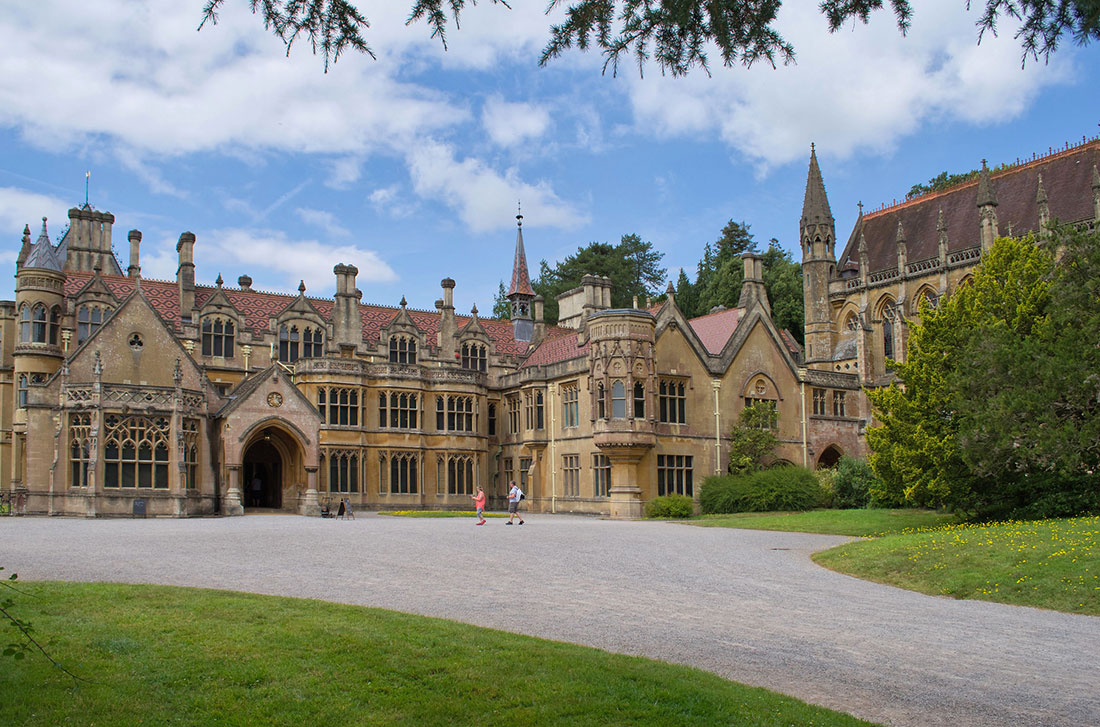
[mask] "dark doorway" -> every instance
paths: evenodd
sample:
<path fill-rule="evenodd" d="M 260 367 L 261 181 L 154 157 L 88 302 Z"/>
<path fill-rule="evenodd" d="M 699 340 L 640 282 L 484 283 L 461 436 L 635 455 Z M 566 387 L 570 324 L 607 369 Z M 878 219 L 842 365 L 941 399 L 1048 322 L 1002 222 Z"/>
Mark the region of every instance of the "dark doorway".
<path fill-rule="evenodd" d="M 830 445 L 822 454 L 818 461 L 818 468 L 822 469 L 834 467 L 838 462 L 842 455 L 842 453 L 834 446 Z"/>
<path fill-rule="evenodd" d="M 242 471 L 242 491 L 245 507 L 278 509 L 282 507 L 282 457 L 269 438 L 265 436 L 250 446 L 244 455 Z"/>

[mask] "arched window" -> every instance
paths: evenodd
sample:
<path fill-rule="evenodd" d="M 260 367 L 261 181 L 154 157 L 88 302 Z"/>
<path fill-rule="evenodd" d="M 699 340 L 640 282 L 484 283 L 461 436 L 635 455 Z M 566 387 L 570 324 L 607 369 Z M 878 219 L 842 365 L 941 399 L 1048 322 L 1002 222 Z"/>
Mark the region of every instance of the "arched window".
<path fill-rule="evenodd" d="M 612 384 L 611 396 L 612 400 L 612 418 L 617 419 L 622 419 L 626 417 L 626 398 L 625 387 L 622 381 L 614 381 Z"/>
<path fill-rule="evenodd" d="M 894 356 L 892 311 L 884 311 L 883 324 L 883 345 L 884 359 L 893 359 Z"/>
<path fill-rule="evenodd" d="M 27 343 L 31 341 L 31 311 L 30 307 L 24 304 L 20 309 L 20 342 Z"/>
<path fill-rule="evenodd" d="M 110 488 L 146 488 L 165 489 L 169 487 L 168 446 L 169 421 L 167 417 L 150 417 L 109 415 L 105 418 L 104 471 L 104 486 Z"/>
<path fill-rule="evenodd" d="M 390 338 L 389 347 L 389 360 L 391 363 L 414 364 L 417 362 L 416 349 L 416 343 L 414 339 L 406 336 L 394 336 Z"/>
<path fill-rule="evenodd" d="M 300 336 L 299 329 L 295 326 L 281 326 L 279 330 L 279 361 L 285 363 L 292 363 L 298 360 L 300 351 L 299 346 Z"/>
<path fill-rule="evenodd" d="M 55 306 L 51 309 L 50 316 L 50 320 L 48 336 L 49 336 L 49 343 L 57 346 L 61 321 L 61 309 L 59 306 Z"/>
<path fill-rule="evenodd" d="M 450 456 L 448 460 L 447 469 L 448 495 L 473 495 L 473 457 L 460 457 Z"/>
<path fill-rule="evenodd" d="M 101 327 L 109 309 L 105 309 L 94 305 L 83 305 L 78 309 L 77 316 L 77 345 L 81 344 Z"/>
<path fill-rule="evenodd" d="M 606 391 L 603 383 L 602 382 L 597 385 L 597 419 L 606 419 Z"/>
<path fill-rule="evenodd" d="M 633 418 L 638 419 L 645 419 L 645 388 L 643 382 L 635 382 L 633 396 Z"/>
<path fill-rule="evenodd" d="M 38 343 L 46 343 L 47 337 L 47 313 L 46 308 L 43 304 L 39 303 L 33 307 L 32 314 L 33 321 L 32 332 L 32 341 Z"/>
<path fill-rule="evenodd" d="M 320 328 L 315 329 L 308 327 L 304 329 L 301 358 L 318 358 L 323 356 L 323 334 Z"/>
<path fill-rule="evenodd" d="M 418 490 L 418 455 L 414 452 L 394 452 L 389 455 L 389 494 L 416 494 Z"/>
<path fill-rule="evenodd" d="M 332 450 L 327 453 L 329 461 L 328 476 L 328 491 L 335 493 L 353 493 L 359 491 L 359 457 L 356 452 L 345 450 Z"/>
<path fill-rule="evenodd" d="M 234 354 L 234 345 L 235 329 L 233 321 L 223 319 L 219 317 L 206 317 L 202 323 L 202 356 L 210 356 L 232 358 Z"/>

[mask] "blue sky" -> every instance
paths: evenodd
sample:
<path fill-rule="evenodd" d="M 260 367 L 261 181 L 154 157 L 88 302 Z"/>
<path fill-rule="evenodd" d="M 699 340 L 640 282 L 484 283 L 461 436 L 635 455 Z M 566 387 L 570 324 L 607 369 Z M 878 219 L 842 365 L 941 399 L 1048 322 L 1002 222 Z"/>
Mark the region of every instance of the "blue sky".
<path fill-rule="evenodd" d="M 90 201 L 116 216 L 114 242 L 124 269 L 128 263 L 127 229 L 141 229 L 143 276 L 174 280 L 180 232 L 194 231 L 198 281 L 249 274 L 256 289 L 292 292 L 304 278 L 310 295 L 332 296 L 335 263 L 355 264 L 364 302 L 432 309 L 442 277 L 456 279 L 455 307 L 488 312 L 499 282 L 510 278 L 517 202 L 523 202 L 525 245 L 533 273 L 540 259 L 557 260 L 586 244 L 636 233 L 662 251 L 672 279 L 683 265 L 691 275 L 704 247 L 730 218 L 747 223 L 762 246 L 772 237 L 795 251 L 810 142 L 815 142 L 842 245 L 855 218 L 857 201 L 876 208 L 944 170 L 956 172 L 1031 155 L 1100 132 L 1100 48 L 1065 45 L 1050 61 L 1021 63 L 1010 27 L 976 45 L 977 8 L 967 13 L 963 0 L 918 2 L 912 30 L 902 38 L 888 12 L 830 35 L 814 4 L 788 2 L 778 27 L 797 48 L 797 66 L 714 69 L 679 79 L 623 67 L 617 77 L 602 75 L 599 55 L 575 53 L 537 68 L 550 23 L 542 2 L 479 5 L 466 12 L 445 53 L 423 25 L 406 27 L 407 2 L 361 4 L 372 24 L 366 36 L 379 59 L 347 54 L 326 73 L 304 44 L 288 56 L 240 0 L 228 0 L 218 25 L 198 31 L 202 0 L 42 0 L 9 5 L 0 19 L 0 268 L 12 298 L 14 264 L 24 223 L 36 234 L 45 215 L 53 240 L 67 223 L 66 209 L 84 201 L 85 172 L 91 170 Z"/>

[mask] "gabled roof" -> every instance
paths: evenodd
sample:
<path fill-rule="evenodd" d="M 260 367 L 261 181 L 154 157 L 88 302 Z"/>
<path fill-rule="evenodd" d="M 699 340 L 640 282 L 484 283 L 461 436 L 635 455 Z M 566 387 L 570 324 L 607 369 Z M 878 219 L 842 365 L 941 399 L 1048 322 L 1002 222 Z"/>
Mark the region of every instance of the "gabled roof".
<path fill-rule="evenodd" d="M 736 329 L 743 311 L 739 308 L 733 308 L 690 319 L 688 322 L 708 352 L 713 355 L 720 354 Z"/>
<path fill-rule="evenodd" d="M 294 295 L 222 287 L 220 291 L 244 318 L 241 327 L 256 330 L 266 329 L 270 318 L 275 318 L 299 297 Z M 177 332 L 181 330 L 178 287 L 175 282 L 142 278 L 141 283 L 143 293 L 169 327 Z M 498 355 L 521 356 L 527 353 L 528 343 L 515 340 L 511 323 L 507 320 L 479 318 L 479 323 L 493 342 L 494 350 Z M 378 342 L 380 333 L 397 315 L 401 308 L 360 304 L 363 339 L 372 345 Z M 433 344 L 439 328 L 441 313 L 407 309 L 408 316 Z M 103 274 L 102 281 L 118 300 L 125 299 L 135 289 L 135 278 Z M 75 296 L 94 274 L 81 272 L 68 272 L 65 285 L 65 295 Z M 332 321 L 333 300 L 320 298 L 307 298 L 308 302 L 323 320 Z M 195 306 L 198 310 L 219 290 L 216 286 L 196 285 Z M 473 316 L 455 316 L 456 326 L 460 329 L 470 321 Z"/>
<path fill-rule="evenodd" d="M 1066 222 L 1078 222 L 1092 217 L 1094 213 L 1092 185 L 1093 167 L 1100 164 L 1100 137 L 990 174 L 991 191 L 998 204 L 996 211 L 1000 234 L 1023 235 L 1039 227 L 1038 178 L 1041 173 L 1051 218 Z M 869 273 L 895 268 L 897 264 L 896 235 L 899 221 L 903 224 L 906 235 L 908 262 L 938 257 L 938 217 L 942 209 L 948 241 L 948 253 L 980 245 L 980 225 L 978 205 L 980 176 L 948 190 L 929 194 L 866 214 L 862 217 L 862 231 L 867 243 Z M 858 249 L 859 231 L 858 222 L 844 251 L 837 259 L 838 267 L 859 262 Z"/>

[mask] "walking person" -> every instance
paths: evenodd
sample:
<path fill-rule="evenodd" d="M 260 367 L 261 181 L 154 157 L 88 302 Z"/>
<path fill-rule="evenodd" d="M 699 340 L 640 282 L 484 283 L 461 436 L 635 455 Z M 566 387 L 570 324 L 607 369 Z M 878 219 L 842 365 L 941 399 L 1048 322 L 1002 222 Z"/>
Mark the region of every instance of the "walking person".
<path fill-rule="evenodd" d="M 477 525 L 483 525 L 487 522 L 483 515 L 486 498 L 483 488 L 479 485 L 477 488 L 477 494 L 470 497 L 475 501 L 476 512 L 478 519 Z"/>
<path fill-rule="evenodd" d="M 344 498 L 342 506 L 343 506 L 345 519 L 351 520 L 355 520 L 354 512 L 351 505 L 350 498 Z"/>
<path fill-rule="evenodd" d="M 508 505 L 509 519 L 506 525 L 512 525 L 514 518 L 519 517 L 519 525 L 524 524 L 524 520 L 518 512 L 518 507 L 520 500 L 524 498 L 524 494 L 513 480 L 510 483 L 510 488 L 508 494 Z"/>
<path fill-rule="evenodd" d="M 260 507 L 262 500 L 262 495 L 263 483 L 258 471 L 254 476 L 250 484 L 251 503 L 253 507 Z"/>

